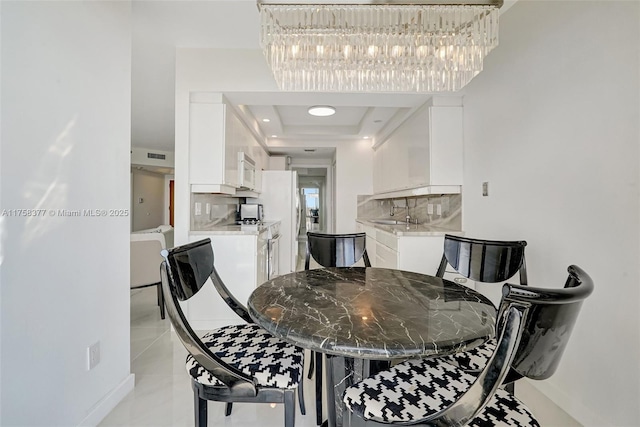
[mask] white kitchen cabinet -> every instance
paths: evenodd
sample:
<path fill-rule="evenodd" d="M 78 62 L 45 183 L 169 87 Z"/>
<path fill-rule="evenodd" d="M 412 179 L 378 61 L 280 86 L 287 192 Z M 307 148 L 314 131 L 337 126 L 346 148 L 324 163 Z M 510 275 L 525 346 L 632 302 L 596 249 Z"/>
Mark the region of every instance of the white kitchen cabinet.
<path fill-rule="evenodd" d="M 374 267 L 398 269 L 431 275 L 435 275 L 437 271 L 442 254 L 444 239 L 443 235 L 430 236 L 418 235 L 397 235 L 376 229 L 375 240 L 372 239 L 372 245 L 375 241 L 375 261 L 371 261 Z"/>
<path fill-rule="evenodd" d="M 391 248 L 381 243 L 376 241 L 375 245 L 376 249 L 375 267 L 384 268 L 394 269 L 398 269 L 398 251 Z"/>
<path fill-rule="evenodd" d="M 374 194 L 380 194 L 405 191 L 419 188 L 442 187 L 433 191 L 444 193 L 459 192 L 463 176 L 462 164 L 463 160 L 463 111 L 460 105 L 434 105 L 433 101 L 420 108 L 391 134 L 383 144 L 377 147 L 374 154 Z"/>
<path fill-rule="evenodd" d="M 356 225 L 356 232 L 366 232 L 366 250 L 372 267 L 376 267 L 375 263 L 376 259 L 376 251 L 375 228 L 373 227 L 364 225 L 364 224 L 357 222 Z"/>
<path fill-rule="evenodd" d="M 235 194 L 236 190 L 241 187 L 239 169 L 239 162 L 238 153 L 243 152 L 256 163 L 256 170 L 261 170 L 264 165 L 264 157 L 266 153 L 253 134 L 245 125 L 220 93 L 193 93 L 190 100 L 189 135 L 189 178 L 192 192 L 198 192 Z M 257 185 L 247 190 L 259 191 L 261 187 Z"/>
<path fill-rule="evenodd" d="M 266 233 L 262 233 L 258 236 L 257 247 L 257 254 L 256 271 L 257 273 L 256 280 L 257 287 L 268 280 L 268 241 L 266 237 Z"/>
<path fill-rule="evenodd" d="M 259 234 L 190 234 L 189 242 L 194 242 L 206 238 L 210 238 L 214 254 L 214 265 L 224 284 L 239 302 L 246 305 L 249 296 L 257 286 L 266 281 L 267 267 L 267 229 Z M 207 330 L 231 324 L 240 324 L 244 321 L 230 309 L 215 289 L 212 283 L 208 282 L 201 291 L 187 302 L 187 316 L 192 327 L 197 330 Z"/>

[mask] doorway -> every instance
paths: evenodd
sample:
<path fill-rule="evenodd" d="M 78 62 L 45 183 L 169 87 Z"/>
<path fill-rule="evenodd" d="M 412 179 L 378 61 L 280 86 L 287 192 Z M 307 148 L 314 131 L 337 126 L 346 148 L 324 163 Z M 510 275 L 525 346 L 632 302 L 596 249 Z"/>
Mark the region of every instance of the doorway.
<path fill-rule="evenodd" d="M 169 223 L 173 228 L 174 224 L 174 180 L 170 178 L 169 185 Z"/>
<path fill-rule="evenodd" d="M 330 190 L 328 186 L 327 167 L 315 167 L 311 168 L 298 167 L 292 168 L 298 172 L 298 190 L 300 195 L 302 216 L 301 221 L 301 225 L 299 231 L 298 240 L 306 240 L 306 235 L 307 231 L 316 231 L 331 232 L 331 223 L 332 209 L 329 196 Z"/>
<path fill-rule="evenodd" d="M 324 220 L 324 215 L 320 216 L 321 202 L 320 194 L 321 188 L 315 184 L 312 186 L 306 185 L 302 185 L 300 189 L 301 194 L 303 218 L 305 224 L 301 224 L 300 234 L 304 234 L 308 231 L 319 231 L 322 229 L 320 220 Z"/>

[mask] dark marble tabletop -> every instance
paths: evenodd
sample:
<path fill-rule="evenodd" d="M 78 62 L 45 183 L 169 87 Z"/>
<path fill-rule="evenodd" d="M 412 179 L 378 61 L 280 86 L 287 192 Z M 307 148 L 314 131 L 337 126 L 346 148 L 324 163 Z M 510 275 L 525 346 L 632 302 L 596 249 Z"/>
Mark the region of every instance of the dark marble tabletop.
<path fill-rule="evenodd" d="M 276 336 L 301 347 L 329 354 L 367 359 L 388 359 L 448 354 L 476 346 L 494 335 L 496 310 L 488 299 L 471 289 L 440 278 L 401 270 L 353 267 L 349 268 L 332 268 L 303 271 L 280 276 L 261 285 L 253 292 L 248 301 L 249 314 L 258 324 Z"/>

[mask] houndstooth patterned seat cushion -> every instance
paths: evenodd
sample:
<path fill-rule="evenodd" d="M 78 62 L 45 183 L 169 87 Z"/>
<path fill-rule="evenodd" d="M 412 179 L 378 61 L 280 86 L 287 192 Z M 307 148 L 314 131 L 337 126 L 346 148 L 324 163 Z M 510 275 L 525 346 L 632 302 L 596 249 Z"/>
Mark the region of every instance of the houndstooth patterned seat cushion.
<path fill-rule="evenodd" d="M 494 338 L 472 349 L 439 358 L 439 360 L 448 363 L 465 371 L 480 371 L 484 368 L 494 352 L 497 344 L 496 338 Z"/>
<path fill-rule="evenodd" d="M 384 423 L 415 421 L 428 417 L 446 408 L 468 389 L 475 380 L 474 376 L 443 362 L 438 358 L 432 359 L 410 360 L 397 365 L 390 369 L 379 373 L 360 382 L 346 389 L 344 396 L 344 402 L 351 411 L 366 419 Z M 540 426 L 526 406 L 504 390 L 498 390 L 485 409 L 467 425 L 478 427 L 483 427 L 499 425 L 524 426 Z"/>
<path fill-rule="evenodd" d="M 272 336 L 265 330 L 254 324 L 242 324 L 222 327 L 204 335 L 201 340 L 211 351 L 227 363 L 255 378 L 260 386 L 283 388 L 295 388 L 300 381 L 303 359 L 303 350 Z M 196 382 L 210 386 L 225 387 L 223 383 L 200 365 L 192 356 L 188 355 L 186 361 L 186 369 Z"/>

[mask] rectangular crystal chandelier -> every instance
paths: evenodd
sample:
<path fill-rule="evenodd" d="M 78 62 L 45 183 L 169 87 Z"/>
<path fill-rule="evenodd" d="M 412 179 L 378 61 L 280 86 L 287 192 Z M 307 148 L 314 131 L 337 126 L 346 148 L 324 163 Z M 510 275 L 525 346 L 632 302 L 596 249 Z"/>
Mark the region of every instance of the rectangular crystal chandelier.
<path fill-rule="evenodd" d="M 483 69 L 483 59 L 498 43 L 498 19 L 503 0 L 383 0 L 310 1 L 302 0 L 257 0 L 261 18 L 261 46 L 281 91 L 359 92 L 438 92 L 459 90 Z"/>

